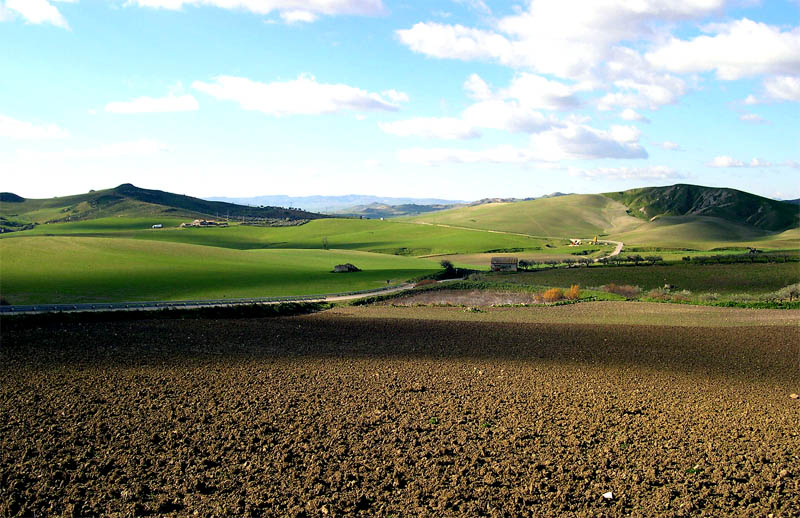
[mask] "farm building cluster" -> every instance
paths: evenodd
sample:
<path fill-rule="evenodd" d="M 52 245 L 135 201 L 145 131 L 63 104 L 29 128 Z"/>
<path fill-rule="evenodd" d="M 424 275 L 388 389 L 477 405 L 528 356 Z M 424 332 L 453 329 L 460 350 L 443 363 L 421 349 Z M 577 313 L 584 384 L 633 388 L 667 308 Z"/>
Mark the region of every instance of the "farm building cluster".
<path fill-rule="evenodd" d="M 491 271 L 517 271 L 519 262 L 517 257 L 500 256 L 496 257 L 491 257 Z"/>
<path fill-rule="evenodd" d="M 223 226 L 228 226 L 227 222 L 218 222 L 214 220 L 196 219 L 189 223 L 181 223 L 180 228 L 195 227 Z"/>

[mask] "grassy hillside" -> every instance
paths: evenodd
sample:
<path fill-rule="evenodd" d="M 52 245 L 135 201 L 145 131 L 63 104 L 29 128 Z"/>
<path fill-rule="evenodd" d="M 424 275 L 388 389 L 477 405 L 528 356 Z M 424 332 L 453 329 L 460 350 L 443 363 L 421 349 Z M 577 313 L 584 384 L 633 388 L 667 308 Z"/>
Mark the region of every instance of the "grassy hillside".
<path fill-rule="evenodd" d="M 632 215 L 649 220 L 654 217 L 665 216 L 704 216 L 718 218 L 739 225 L 744 225 L 767 231 L 781 231 L 798 225 L 800 218 L 800 207 L 790 203 L 775 200 L 728 188 L 714 188 L 683 184 L 678 184 L 673 186 L 640 188 L 621 192 L 604 193 L 605 195 L 623 204 L 630 209 Z"/>
<path fill-rule="evenodd" d="M 632 231 L 612 234 L 613 238 L 622 241 L 628 245 L 641 245 L 657 243 L 662 247 L 709 249 L 718 247 L 735 246 L 764 246 L 763 242 L 771 237 L 773 233 L 749 226 L 736 224 L 721 218 L 696 216 L 666 216 L 657 218 L 651 222 L 646 222 Z"/>
<path fill-rule="evenodd" d="M 104 218 L 94 220 L 57 224 L 41 225 L 32 230 L 4 235 L 3 239 L 30 239 L 44 235 L 62 235 L 129 238 L 194 244 L 239 249 L 289 248 L 298 249 L 321 249 L 325 239 L 331 249 L 359 250 L 398 255 L 418 255 L 485 252 L 503 250 L 527 250 L 543 248 L 545 241 L 527 237 L 390 221 L 343 219 L 324 219 L 314 220 L 300 226 L 286 227 L 262 227 L 243 225 L 235 225 L 225 228 L 176 228 L 179 221 L 162 218 Z M 164 223 L 164 229 L 151 229 L 152 223 Z"/>
<path fill-rule="evenodd" d="M 0 193 L 0 227 L 7 231 L 21 229 L 32 224 L 87 220 L 111 216 L 130 217 L 178 217 L 186 219 L 202 218 L 265 219 L 316 219 L 324 216 L 299 210 L 274 207 L 250 207 L 222 202 L 207 201 L 202 199 L 155 190 L 143 189 L 127 183 L 114 188 L 77 195 L 44 199 L 26 199 L 12 193 Z"/>
<path fill-rule="evenodd" d="M 626 206 L 602 195 L 568 195 L 556 197 L 509 203 L 490 203 L 448 210 L 414 217 L 409 221 L 449 225 L 472 228 L 520 233 L 539 236 L 572 237 L 590 237 L 594 235 L 635 228 L 641 221 L 628 215 Z"/>
<path fill-rule="evenodd" d="M 238 250 L 178 243 L 159 243 L 121 238 L 38 237 L 0 240 L 0 294 L 13 304 L 38 303 L 156 300 L 174 300 L 319 294 L 385 287 L 387 278 L 397 282 L 431 273 L 440 269 L 436 261 L 354 251 L 330 250 Z M 330 273 L 335 264 L 353 263 L 364 271 L 345 274 Z"/>

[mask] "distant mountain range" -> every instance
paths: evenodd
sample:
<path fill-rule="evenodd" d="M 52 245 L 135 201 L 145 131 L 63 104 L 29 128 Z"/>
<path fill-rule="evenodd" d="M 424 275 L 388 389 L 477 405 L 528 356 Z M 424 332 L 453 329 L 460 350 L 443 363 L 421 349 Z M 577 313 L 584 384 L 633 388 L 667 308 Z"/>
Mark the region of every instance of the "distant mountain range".
<path fill-rule="evenodd" d="M 320 195 L 295 197 L 283 195 L 269 195 L 239 198 L 225 197 L 209 197 L 208 200 L 233 203 L 243 205 L 256 206 L 275 206 L 300 208 L 307 211 L 325 213 L 338 213 L 347 212 L 356 207 L 367 207 L 374 204 L 389 206 L 410 205 L 428 205 L 449 206 L 463 204 L 468 202 L 461 200 L 452 200 L 433 198 L 408 198 L 350 194 L 337 196 L 324 196 Z"/>

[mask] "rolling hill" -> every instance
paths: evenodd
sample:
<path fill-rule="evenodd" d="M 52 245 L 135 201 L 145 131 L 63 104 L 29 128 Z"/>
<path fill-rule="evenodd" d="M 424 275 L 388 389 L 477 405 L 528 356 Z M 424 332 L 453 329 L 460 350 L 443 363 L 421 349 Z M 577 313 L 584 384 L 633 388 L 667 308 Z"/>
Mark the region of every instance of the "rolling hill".
<path fill-rule="evenodd" d="M 489 203 L 426 214 L 410 218 L 413 222 L 554 237 L 587 237 L 599 235 L 633 244 L 681 248 L 709 249 L 713 248 L 754 246 L 791 248 L 800 246 L 795 230 L 798 226 L 800 207 L 794 204 L 769 199 L 737 190 L 678 184 L 673 186 L 636 189 L 621 192 L 590 195 L 570 195 L 509 203 Z"/>
<path fill-rule="evenodd" d="M 129 217 L 149 217 L 153 216 L 183 218 L 231 218 L 239 220 L 308 220 L 326 217 L 319 214 L 299 210 L 276 207 L 251 207 L 224 202 L 211 201 L 157 190 L 143 189 L 130 184 L 123 184 L 114 188 L 70 196 L 45 199 L 26 199 L 13 193 L 0 193 L 0 227 L 5 231 L 22 230 L 37 224 L 88 220 L 112 216 Z"/>
<path fill-rule="evenodd" d="M 684 184 L 678 184 L 665 187 L 651 187 L 635 189 L 619 192 L 603 193 L 608 197 L 623 204 L 630 209 L 632 215 L 648 220 L 661 216 L 701 216 L 714 217 L 736 224 L 744 225 L 767 231 L 782 231 L 798 225 L 800 218 L 800 211 L 797 206 L 790 203 L 778 201 L 729 188 L 714 188 Z"/>

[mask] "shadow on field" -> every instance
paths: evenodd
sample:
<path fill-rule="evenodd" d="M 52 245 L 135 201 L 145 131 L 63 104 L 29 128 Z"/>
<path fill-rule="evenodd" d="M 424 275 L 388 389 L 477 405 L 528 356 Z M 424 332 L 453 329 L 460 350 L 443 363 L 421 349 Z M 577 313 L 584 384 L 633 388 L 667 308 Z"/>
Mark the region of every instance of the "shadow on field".
<path fill-rule="evenodd" d="M 218 362 L 331 357 L 374 358 L 469 359 L 511 361 L 553 362 L 615 367 L 631 367 L 778 382 L 796 380 L 799 374 L 800 330 L 797 326 L 767 326 L 715 328 L 615 325 L 498 323 L 374 319 L 320 313 L 312 315 L 274 318 L 71 322 L 30 321 L 27 325 L 3 323 L 0 350 L 0 370 L 8 374 L 16 368 L 35 367 L 111 365 L 121 367 L 192 362 Z"/>

